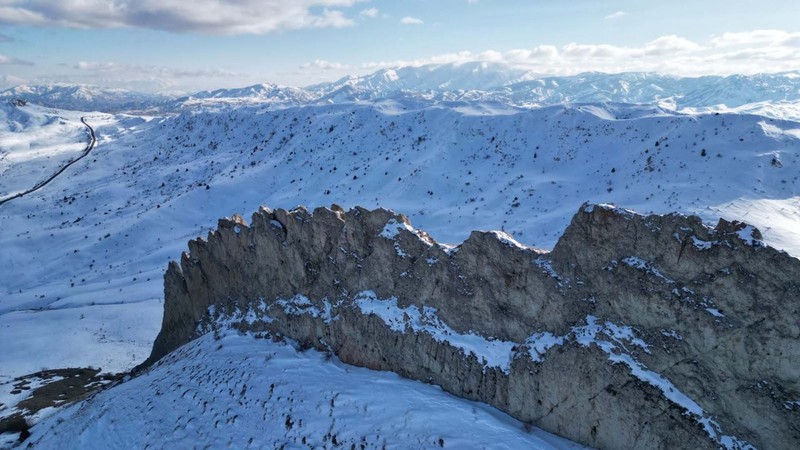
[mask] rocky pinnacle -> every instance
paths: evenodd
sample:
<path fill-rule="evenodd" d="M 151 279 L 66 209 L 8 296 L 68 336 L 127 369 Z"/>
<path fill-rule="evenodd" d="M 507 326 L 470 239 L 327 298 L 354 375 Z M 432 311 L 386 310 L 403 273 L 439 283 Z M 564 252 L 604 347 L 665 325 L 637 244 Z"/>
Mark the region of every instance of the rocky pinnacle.
<path fill-rule="evenodd" d="M 163 325 L 146 366 L 202 334 L 223 326 L 274 338 L 288 337 L 306 347 L 333 352 L 344 362 L 438 385 L 456 395 L 492 405 L 520 420 L 584 444 L 601 448 L 798 448 L 800 430 L 800 260 L 762 244 L 759 231 L 743 223 L 722 221 L 712 229 L 698 219 L 677 214 L 644 216 L 608 205 L 582 205 L 551 253 L 522 245 L 503 232 L 475 231 L 459 246 L 442 245 L 411 225 L 405 216 L 383 209 L 343 208 L 281 210 L 260 209 L 248 224 L 241 216 L 220 220 L 218 229 L 205 239 L 192 240 L 180 263 L 171 262 L 165 276 L 165 307 Z"/>

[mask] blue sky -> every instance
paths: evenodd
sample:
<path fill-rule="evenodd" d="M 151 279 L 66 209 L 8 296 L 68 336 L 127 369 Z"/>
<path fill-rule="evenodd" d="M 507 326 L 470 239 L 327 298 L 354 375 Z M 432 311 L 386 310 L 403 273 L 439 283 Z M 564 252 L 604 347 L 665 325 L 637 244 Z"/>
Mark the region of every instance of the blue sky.
<path fill-rule="evenodd" d="M 190 90 L 239 86 L 259 82 L 304 85 L 389 66 L 484 59 L 506 63 L 546 74 L 569 74 L 587 70 L 611 71 L 644 70 L 690 75 L 769 72 L 800 69 L 800 2 L 793 0 L 728 1 L 543 0 L 245 0 L 0 0 L 0 85 L 46 82 L 79 82 L 147 90 Z"/>

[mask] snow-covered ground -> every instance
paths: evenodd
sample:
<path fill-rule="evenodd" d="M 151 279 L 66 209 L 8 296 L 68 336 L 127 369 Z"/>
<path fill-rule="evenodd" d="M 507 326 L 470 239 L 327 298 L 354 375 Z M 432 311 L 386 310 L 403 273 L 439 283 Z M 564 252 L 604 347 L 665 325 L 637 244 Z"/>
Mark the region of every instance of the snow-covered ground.
<path fill-rule="evenodd" d="M 169 118 L 88 114 L 99 138 L 94 151 L 40 191 L 0 206 L 0 342 L 15 342 L 14 348 L 0 353 L 0 380 L 45 368 L 91 364 L 110 372 L 128 369 L 144 359 L 161 323 L 162 275 L 168 261 L 179 257 L 189 239 L 207 234 L 219 218 L 241 212 L 246 217 L 261 205 L 290 208 L 300 204 L 313 208 L 337 203 L 343 206 L 387 207 L 408 214 L 414 224 L 442 242 L 459 243 L 474 229 L 502 229 L 526 245 L 551 248 L 583 201 L 615 203 L 646 213 L 679 212 L 697 214 L 710 223 L 722 217 L 749 221 L 763 230 L 766 243 L 800 256 L 800 123 L 741 113 L 680 114 L 654 107 L 613 104 L 590 104 L 521 109 L 494 103 L 466 102 L 432 104 L 416 100 L 388 100 L 375 103 L 300 107 L 271 111 L 255 108 L 188 112 Z M 50 144 L 83 145 L 85 134 L 49 136 Z M 35 115 L 40 110 L 29 105 L 11 113 Z M 11 178 L 1 177 L 0 190 L 8 191 Z M 27 129 L 7 135 L 17 138 L 35 131 Z"/>
<path fill-rule="evenodd" d="M 38 182 L 48 177 L 53 169 L 80 155 L 86 147 L 88 139 L 87 129 L 80 121 L 80 113 L 58 110 L 31 105 L 23 108 L 17 108 L 8 103 L 0 102 L 0 181 L 0 199 L 6 198 L 12 195 L 30 188 Z"/>
<path fill-rule="evenodd" d="M 49 417 L 35 427 L 29 442 L 42 449 L 69 448 L 93 449 L 126 448 L 191 448 L 201 443 L 208 448 L 411 448 L 577 449 L 582 447 L 533 427 L 528 427 L 494 408 L 455 397 L 434 386 L 404 379 L 393 373 L 372 371 L 343 364 L 334 357 L 314 351 L 299 352 L 290 345 L 228 333 L 217 340 L 209 334 L 178 350 L 142 376 L 98 394 L 87 402 L 74 405 Z"/>

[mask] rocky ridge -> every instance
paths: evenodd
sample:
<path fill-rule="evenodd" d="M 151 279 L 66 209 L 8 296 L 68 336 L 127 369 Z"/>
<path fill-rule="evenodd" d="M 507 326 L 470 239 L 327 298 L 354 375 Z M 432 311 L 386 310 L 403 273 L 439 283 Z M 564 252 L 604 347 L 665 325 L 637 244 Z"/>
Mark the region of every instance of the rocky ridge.
<path fill-rule="evenodd" d="M 800 439 L 800 334 L 800 261 L 760 243 L 760 232 L 744 223 L 722 221 L 711 229 L 697 218 L 678 215 L 644 216 L 607 205 L 583 205 L 551 253 L 524 246 L 503 232 L 475 232 L 457 248 L 437 243 L 424 232 L 413 228 L 406 217 L 388 210 L 344 209 L 258 210 L 249 224 L 240 216 L 222 220 L 209 238 L 191 241 L 180 263 L 171 263 L 165 276 L 165 307 L 163 325 L 146 366 L 202 334 L 222 326 L 296 340 L 304 346 L 333 352 L 344 362 L 373 369 L 394 371 L 405 377 L 433 383 L 454 394 L 493 405 L 519 419 L 584 444 L 602 448 L 793 448 Z"/>

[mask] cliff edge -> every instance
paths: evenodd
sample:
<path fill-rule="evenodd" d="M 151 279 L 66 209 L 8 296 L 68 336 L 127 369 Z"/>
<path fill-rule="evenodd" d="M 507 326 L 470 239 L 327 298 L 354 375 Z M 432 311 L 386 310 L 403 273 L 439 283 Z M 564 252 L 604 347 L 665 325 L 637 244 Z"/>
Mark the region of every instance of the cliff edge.
<path fill-rule="evenodd" d="M 711 229 L 697 218 L 678 215 L 644 216 L 608 205 L 582 205 L 551 253 L 524 246 L 503 232 L 474 232 L 458 247 L 445 246 L 413 227 L 405 216 L 387 210 L 343 209 L 335 206 L 313 210 L 259 210 L 249 224 L 242 218 L 223 219 L 207 239 L 192 240 L 180 263 L 171 262 L 165 276 L 165 307 L 163 325 L 146 366 L 202 334 L 222 326 L 296 340 L 304 346 L 331 351 L 346 363 L 395 373 L 437 385 L 456 395 L 490 404 L 519 419 L 581 443 L 600 448 L 796 448 L 800 434 L 800 261 L 761 243 L 759 231 L 743 223 L 722 221 Z"/>

